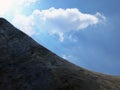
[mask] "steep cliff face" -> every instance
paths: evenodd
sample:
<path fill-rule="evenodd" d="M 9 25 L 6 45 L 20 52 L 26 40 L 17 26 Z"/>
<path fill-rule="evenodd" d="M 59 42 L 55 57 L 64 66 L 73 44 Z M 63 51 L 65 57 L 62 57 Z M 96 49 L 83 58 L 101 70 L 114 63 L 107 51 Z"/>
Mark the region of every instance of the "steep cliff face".
<path fill-rule="evenodd" d="M 73 64 L 59 57 L 55 54 L 40 45 L 31 38 L 22 32 L 20 31 L 3 18 L 0 18 L 0 90 L 120 90 L 120 77 L 116 77 L 97 73 L 89 71 L 80 67 L 76 66 Z"/>

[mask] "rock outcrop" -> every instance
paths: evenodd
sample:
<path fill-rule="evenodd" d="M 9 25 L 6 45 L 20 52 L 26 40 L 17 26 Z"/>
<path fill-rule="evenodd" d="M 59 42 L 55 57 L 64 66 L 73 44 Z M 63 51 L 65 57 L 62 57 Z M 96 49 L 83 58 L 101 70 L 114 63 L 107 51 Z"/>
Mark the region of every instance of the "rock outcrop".
<path fill-rule="evenodd" d="M 101 74 L 100 73 L 92 72 L 77 66 L 67 61 L 53 53 L 36 42 L 30 37 L 25 34 L 16 28 L 6 20 L 2 18 L 0 18 L 0 90 L 120 90 L 120 77 Z"/>

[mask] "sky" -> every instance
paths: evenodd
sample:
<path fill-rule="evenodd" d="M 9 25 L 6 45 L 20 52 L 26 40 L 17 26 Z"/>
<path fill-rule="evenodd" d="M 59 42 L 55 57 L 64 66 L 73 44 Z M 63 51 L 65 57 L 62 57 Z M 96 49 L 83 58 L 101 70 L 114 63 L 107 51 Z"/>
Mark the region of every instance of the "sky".
<path fill-rule="evenodd" d="M 13 0 L 0 0 L 0 17 L 6 18 L 9 21 L 16 27 L 30 36 L 39 43 L 53 52 L 78 66 L 97 72 L 114 75 L 120 75 L 120 29 L 120 19 L 119 21 L 120 11 L 119 7 L 120 0 L 72 0 L 74 1 L 66 0 Z"/>

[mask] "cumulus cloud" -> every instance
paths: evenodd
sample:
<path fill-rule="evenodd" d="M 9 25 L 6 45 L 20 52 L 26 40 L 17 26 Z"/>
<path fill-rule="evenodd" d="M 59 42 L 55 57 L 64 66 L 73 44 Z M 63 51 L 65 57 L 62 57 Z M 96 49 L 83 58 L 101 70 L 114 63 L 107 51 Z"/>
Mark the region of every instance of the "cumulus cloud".
<path fill-rule="evenodd" d="M 20 27 L 21 26 L 23 27 L 20 29 L 27 30 L 25 31 L 29 32 L 27 29 L 28 28 L 30 28 L 31 32 L 35 24 L 39 29 L 40 30 L 41 30 L 52 35 L 57 34 L 59 37 L 59 39 L 61 42 L 64 41 L 64 34 L 68 32 L 78 31 L 79 30 L 83 30 L 89 26 L 95 25 L 99 23 L 104 22 L 105 18 L 106 17 L 98 12 L 95 14 L 94 15 L 80 12 L 77 8 L 73 8 L 63 9 L 62 8 L 56 9 L 53 7 L 52 8 L 45 10 L 34 10 L 32 14 L 29 16 L 27 16 L 19 15 L 20 18 L 17 17 L 19 16 L 16 16 L 13 20 L 13 21 L 16 25 L 16 22 L 19 23 Z M 24 20 L 22 21 L 25 23 L 23 23 L 18 19 Z M 26 24 L 28 27 L 26 28 Z"/>

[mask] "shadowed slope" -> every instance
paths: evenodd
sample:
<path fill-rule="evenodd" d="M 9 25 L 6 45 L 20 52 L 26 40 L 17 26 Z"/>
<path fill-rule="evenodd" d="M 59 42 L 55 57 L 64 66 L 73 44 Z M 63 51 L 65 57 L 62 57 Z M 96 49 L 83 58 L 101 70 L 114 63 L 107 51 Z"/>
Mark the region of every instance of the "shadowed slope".
<path fill-rule="evenodd" d="M 1 18 L 0 19 L 0 90 L 120 90 L 120 77 L 115 77 L 107 75 L 97 73 L 86 70 L 71 63 L 59 57 L 36 42 L 31 38 L 22 32 L 17 29 L 7 21 L 5 19 Z"/>

